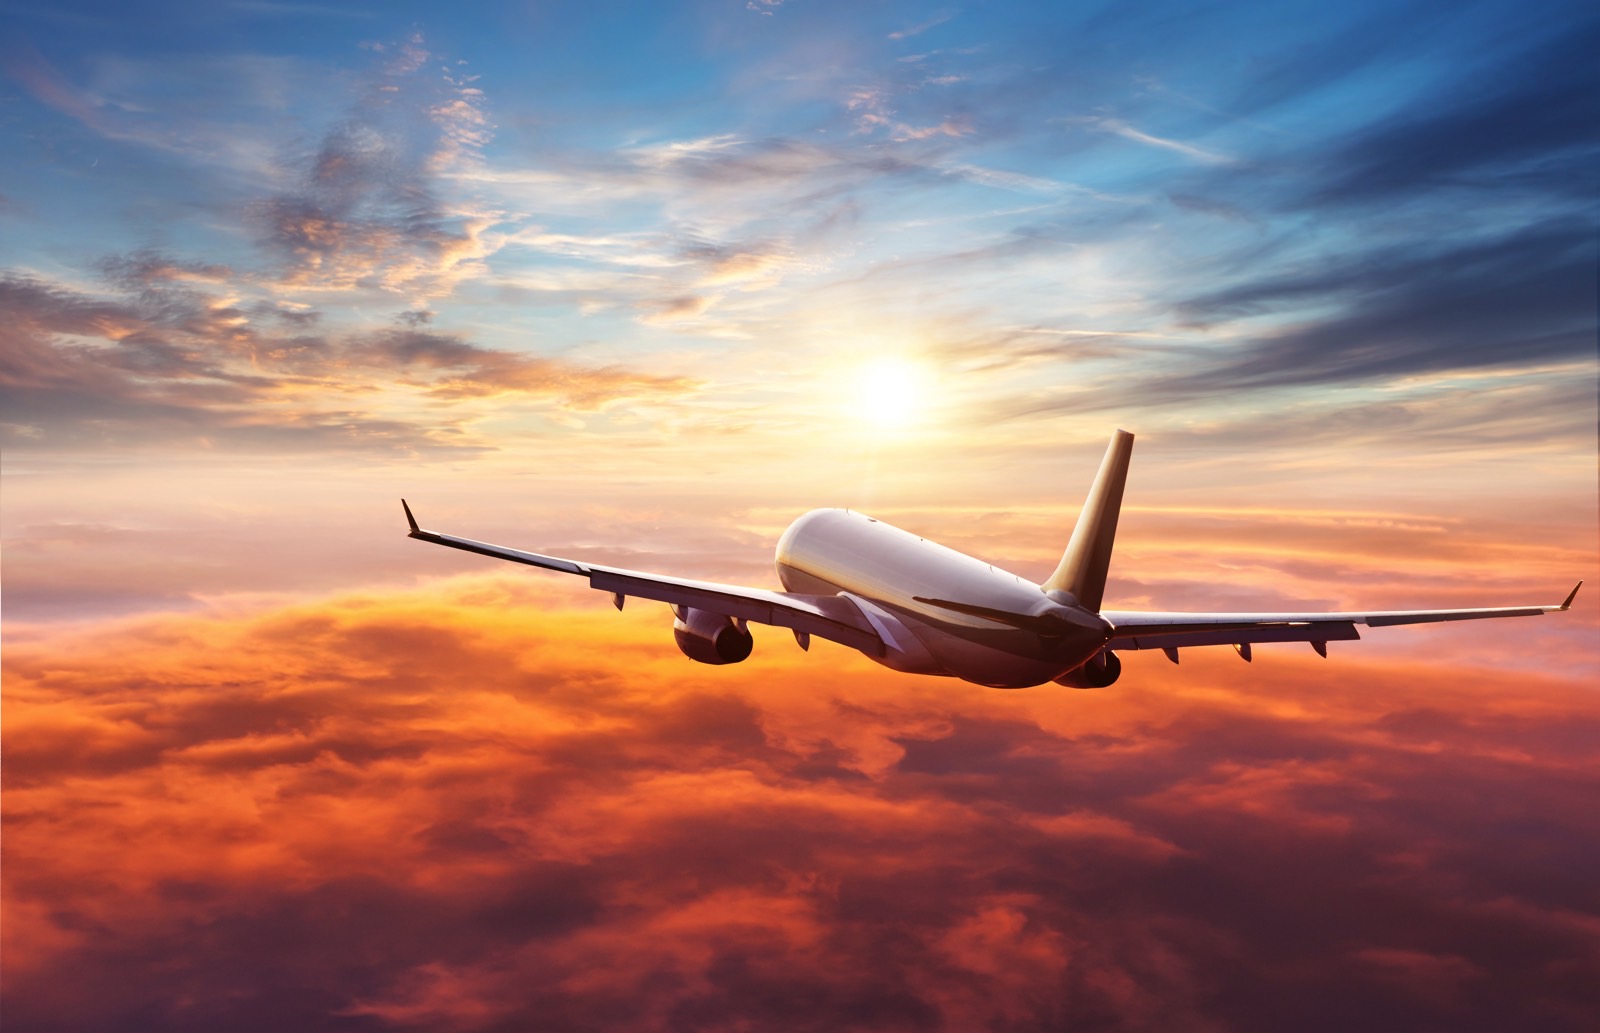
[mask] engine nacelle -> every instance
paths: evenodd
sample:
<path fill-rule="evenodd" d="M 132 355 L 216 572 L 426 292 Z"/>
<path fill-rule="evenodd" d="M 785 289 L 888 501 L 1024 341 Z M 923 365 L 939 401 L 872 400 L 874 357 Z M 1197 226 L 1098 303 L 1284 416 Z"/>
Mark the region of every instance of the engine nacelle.
<path fill-rule="evenodd" d="M 705 664 L 720 665 L 740 662 L 748 658 L 753 650 L 753 638 L 749 632 L 738 627 L 732 619 L 724 615 L 686 607 L 677 607 L 674 625 L 674 636 L 680 650 L 689 658 Z"/>
<path fill-rule="evenodd" d="M 1104 688 L 1113 684 L 1120 676 L 1122 664 L 1114 652 L 1102 651 L 1081 666 L 1055 679 L 1056 683 L 1079 689 L 1091 689 Z"/>

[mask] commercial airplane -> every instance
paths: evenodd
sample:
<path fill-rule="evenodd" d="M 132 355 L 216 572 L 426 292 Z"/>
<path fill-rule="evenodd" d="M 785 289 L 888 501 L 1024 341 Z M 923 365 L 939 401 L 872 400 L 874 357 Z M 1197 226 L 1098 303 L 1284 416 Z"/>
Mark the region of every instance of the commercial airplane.
<path fill-rule="evenodd" d="M 1102 610 L 1102 600 L 1134 435 L 1118 429 L 1112 438 L 1057 570 L 1041 585 L 857 512 L 821 508 L 802 515 L 780 536 L 775 563 L 783 592 L 662 576 L 511 549 L 421 529 L 403 499 L 411 538 L 588 578 L 592 588 L 611 593 L 619 611 L 628 596 L 664 601 L 673 607 L 675 641 L 686 656 L 706 664 L 738 663 L 752 654 L 751 622 L 789 628 L 803 650 L 815 635 L 854 648 L 887 667 L 909 673 L 952 676 L 994 688 L 1021 688 L 1052 682 L 1076 688 L 1103 688 L 1116 681 L 1122 669 L 1117 650 L 1160 649 L 1175 664 L 1183 647 L 1230 644 L 1248 662 L 1255 642 L 1307 642 L 1325 658 L 1328 642 L 1360 638 L 1355 625 L 1381 626 L 1531 615 L 1568 610 L 1582 582 L 1558 605 L 1443 610 L 1267 613 L 1199 613 Z"/>

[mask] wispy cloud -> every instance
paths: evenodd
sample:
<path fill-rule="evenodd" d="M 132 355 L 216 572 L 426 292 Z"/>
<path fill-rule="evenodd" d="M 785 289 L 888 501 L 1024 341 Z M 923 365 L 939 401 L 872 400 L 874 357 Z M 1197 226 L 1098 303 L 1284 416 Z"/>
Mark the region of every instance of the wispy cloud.
<path fill-rule="evenodd" d="M 1100 117 L 1081 118 L 1068 121 L 1084 124 L 1108 133 L 1148 146 L 1162 149 L 1182 155 L 1194 161 L 1208 165 L 1227 165 L 1236 161 L 1233 157 L 1194 145 L 1144 132 L 1119 119 Z"/>
<path fill-rule="evenodd" d="M 1074 191 L 1088 191 L 1074 184 L 1011 171 L 968 164 L 952 164 L 942 167 L 946 173 L 983 185 L 1026 193 L 1051 194 Z"/>
<path fill-rule="evenodd" d="M 1560 224 L 1531 227 L 1517 235 L 1449 247 L 1360 254 L 1350 261 L 1325 264 L 1319 271 L 1259 281 L 1185 302 L 1181 310 L 1196 322 L 1338 298 L 1343 304 L 1338 314 L 1263 334 L 1207 371 L 1190 371 L 1197 389 L 1224 384 L 1261 386 L 1368 379 L 1425 372 L 1546 361 L 1592 354 L 1594 240 L 1589 233 Z"/>
<path fill-rule="evenodd" d="M 973 134 L 973 127 L 965 119 L 947 119 L 934 125 L 916 127 L 897 123 L 893 126 L 893 138 L 897 140 L 924 140 L 939 137 L 959 137 Z"/>
<path fill-rule="evenodd" d="M 898 41 L 917 36 L 949 21 L 960 12 L 954 11 L 948 11 L 937 14 L 931 18 L 900 30 L 889 33 L 887 38 L 894 41 Z"/>
<path fill-rule="evenodd" d="M 689 294 L 644 303 L 640 306 L 645 309 L 645 314 L 640 318 L 643 322 L 655 325 L 675 323 L 694 319 L 705 313 L 715 301 L 710 296 Z"/>
<path fill-rule="evenodd" d="M 1325 160 L 1314 199 L 1319 204 L 1384 203 L 1413 191 L 1450 188 L 1524 190 L 1589 197 L 1584 176 L 1593 154 L 1593 106 L 1586 100 L 1600 90 L 1600 71 L 1584 57 L 1600 45 L 1600 23 L 1591 19 L 1478 70 L 1469 84 L 1453 85 L 1426 103 L 1351 133 Z"/>
<path fill-rule="evenodd" d="M 899 142 L 927 140 L 942 137 L 960 137 L 970 135 L 975 131 L 966 117 L 946 117 L 933 124 L 914 125 L 897 118 L 890 91 L 882 87 L 862 86 L 851 91 L 843 103 L 847 111 L 853 112 L 855 131 L 861 135 L 886 131 L 890 138 Z"/>
<path fill-rule="evenodd" d="M 696 390 L 697 382 L 684 376 L 648 373 L 616 366 L 588 367 L 569 361 L 475 346 L 457 335 L 418 329 L 418 319 L 402 319 L 400 327 L 378 332 L 314 333 L 316 312 L 243 305 L 227 292 L 227 269 L 185 265 L 151 252 L 108 262 L 108 274 L 124 288 L 121 296 L 95 297 L 37 279 L 11 277 L 0 280 L 6 359 L 0 370 L 9 447 L 54 449 L 161 443 L 168 447 L 231 445 L 243 450 L 426 452 L 489 447 L 460 431 L 468 415 L 390 404 L 381 412 L 364 413 L 350 408 L 359 399 L 393 391 L 448 402 L 511 396 L 541 401 L 556 410 L 593 413 L 628 399 L 676 397 Z"/>
<path fill-rule="evenodd" d="M 97 100 L 74 86 L 25 38 L 9 45 L 3 53 L 3 70 L 7 76 L 17 82 L 39 102 L 97 131 L 109 134 L 114 132 L 101 114 Z"/>
<path fill-rule="evenodd" d="M 684 395 L 693 392 L 699 382 L 687 377 L 648 374 L 617 366 L 586 368 L 564 361 L 477 347 L 456 336 L 430 332 L 408 326 L 351 340 L 341 351 L 343 362 L 368 366 L 372 371 L 399 371 L 399 383 L 415 386 L 430 396 L 445 399 L 483 398 L 503 395 L 542 396 L 573 412 L 596 412 L 623 401 Z"/>
<path fill-rule="evenodd" d="M 441 176 L 465 174 L 480 165 L 482 149 L 492 136 L 483 108 L 483 92 L 463 78 L 446 72 L 441 83 L 419 77 L 430 57 L 421 37 L 414 35 L 386 55 L 382 69 L 369 85 L 367 94 L 300 164 L 297 188 L 256 203 L 255 217 L 264 234 L 263 244 L 287 259 L 282 284 L 295 290 L 324 292 L 373 287 L 421 299 L 447 296 L 462 280 L 484 272 L 483 260 L 499 242 L 486 233 L 497 219 L 492 211 L 467 199 L 441 200 L 438 191 Z"/>

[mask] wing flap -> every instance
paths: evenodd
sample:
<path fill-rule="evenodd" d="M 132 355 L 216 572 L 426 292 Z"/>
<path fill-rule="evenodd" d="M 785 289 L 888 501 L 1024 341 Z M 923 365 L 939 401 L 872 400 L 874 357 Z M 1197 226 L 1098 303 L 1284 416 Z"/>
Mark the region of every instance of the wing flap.
<path fill-rule="evenodd" d="M 1208 645 L 1243 645 L 1266 642 L 1327 642 L 1359 639 L 1360 635 L 1352 622 L 1331 621 L 1327 622 L 1241 627 L 1215 627 L 1202 630 L 1132 631 L 1126 636 L 1114 637 L 1112 644 L 1115 649 L 1171 649 Z"/>

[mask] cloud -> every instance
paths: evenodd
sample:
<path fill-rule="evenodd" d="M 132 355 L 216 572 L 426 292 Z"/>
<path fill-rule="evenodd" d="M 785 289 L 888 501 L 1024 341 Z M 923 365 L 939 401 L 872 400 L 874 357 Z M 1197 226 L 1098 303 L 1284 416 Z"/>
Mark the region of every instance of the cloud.
<path fill-rule="evenodd" d="M 1600 833 L 1590 806 L 1600 713 L 1584 682 L 1545 675 L 1263 652 L 1252 667 L 1196 651 L 1176 677 L 1161 658 L 1135 657 L 1119 686 L 1101 693 L 995 691 L 893 675 L 832 647 L 802 655 L 780 635 L 761 636 L 755 659 L 732 669 L 694 668 L 671 648 L 664 607 L 571 609 L 534 579 L 503 577 L 432 585 L 425 593 L 341 598 L 231 619 L 165 618 L 93 630 L 93 649 L 70 636 L 7 644 L 5 665 L 7 1023 L 78 1030 L 155 1023 L 169 1029 L 346 1029 L 352 1020 L 447 1029 L 736 1027 L 809 1022 L 829 1028 L 1348 1028 L 1351 1021 L 1410 1027 L 1582 1029 L 1597 1002 L 1588 870 Z"/>
<path fill-rule="evenodd" d="M 180 261 L 153 250 L 142 250 L 131 254 L 111 257 L 101 263 L 101 270 L 111 282 L 127 290 L 138 290 L 171 283 L 186 283 L 220 285 L 228 282 L 235 276 L 231 269 L 223 265 Z"/>
<path fill-rule="evenodd" d="M 652 185 L 649 179 L 640 180 L 641 173 L 666 177 L 665 182 L 657 181 L 656 186 L 671 186 L 687 182 L 748 189 L 803 187 L 802 199 L 828 188 L 867 182 L 880 175 L 928 171 L 909 157 L 826 147 L 805 141 L 782 138 L 743 140 L 723 136 L 709 141 L 695 141 L 621 152 L 624 162 L 611 170 L 625 182 Z"/>
<path fill-rule="evenodd" d="M 1108 133 L 1145 145 L 1177 153 L 1205 165 L 1232 165 L 1236 158 L 1190 144 L 1144 132 L 1119 119 L 1099 117 L 1069 119 L 1068 122 L 1085 124 Z"/>
<path fill-rule="evenodd" d="M 904 29 L 895 31 L 888 34 L 887 38 L 894 41 L 898 41 L 917 36 L 951 20 L 958 12 L 941 12 L 933 17 Z"/>
<path fill-rule="evenodd" d="M 115 181 L 99 157 L 123 156 L 118 167 L 153 165 L 203 191 L 185 202 L 231 200 L 237 186 L 246 182 L 258 187 L 272 178 L 270 132 L 262 131 L 258 122 L 276 122 L 288 106 L 326 90 L 322 69 L 284 54 L 265 55 L 236 51 L 204 56 L 191 50 L 146 59 L 124 48 L 101 51 L 59 66 L 46 59 L 22 32 L 0 48 L 0 71 L 17 80 L 37 102 L 92 132 L 92 139 L 56 121 L 48 133 L 63 147 L 90 148 L 81 165 L 71 161 L 55 167 L 72 182 L 88 169 L 102 169 L 80 188 L 103 193 Z M 64 15 L 68 31 L 118 32 L 115 21 L 84 20 L 80 15 Z M 52 51 L 71 44 L 53 34 Z M 164 193 L 152 186 L 153 197 Z"/>
<path fill-rule="evenodd" d="M 941 137 L 960 137 L 973 134 L 973 129 L 965 119 L 946 119 L 935 125 L 915 127 L 896 123 L 893 128 L 893 138 L 897 140 L 923 140 Z"/>
<path fill-rule="evenodd" d="M 640 317 L 642 322 L 654 325 L 675 323 L 695 319 L 703 314 L 712 306 L 714 299 L 708 296 L 687 294 L 645 304 L 646 313 Z"/>
<path fill-rule="evenodd" d="M 564 361 L 482 348 L 453 336 L 412 329 L 396 329 L 365 337 L 346 350 L 347 359 L 378 369 L 413 370 L 411 382 L 431 396 L 448 399 L 475 398 L 506 394 L 546 396 L 564 408 L 576 412 L 596 412 L 623 401 L 676 397 L 694 392 L 700 382 L 685 376 L 648 374 L 618 366 L 584 368 Z"/>
<path fill-rule="evenodd" d="M 681 242 L 679 253 L 684 260 L 704 269 L 696 287 L 737 287 L 742 290 L 757 290 L 777 284 L 792 261 L 787 247 L 770 242 L 719 243 L 691 238 Z"/>
<path fill-rule="evenodd" d="M 38 50 L 25 35 L 9 42 L 3 54 L 3 68 L 6 75 L 18 83 L 38 102 L 99 132 L 112 136 L 112 131 L 102 115 L 99 100 L 74 87 Z"/>
<path fill-rule="evenodd" d="M 487 444 L 463 432 L 469 415 L 390 402 L 370 413 L 352 406 L 365 397 L 396 390 L 448 403 L 505 396 L 541 401 L 554 409 L 592 413 L 625 401 L 679 397 L 697 389 L 698 382 L 681 375 L 651 373 L 616 365 L 588 366 L 557 358 L 480 347 L 456 335 L 405 324 L 378 331 L 314 335 L 317 312 L 238 304 L 224 267 L 186 264 L 146 251 L 105 263 L 106 274 L 123 288 L 119 298 L 99 298 L 36 278 L 0 277 L 0 308 L 5 346 L 0 375 L 8 448 L 75 448 L 106 445 L 188 447 L 409 454 L 482 451 Z"/>
<path fill-rule="evenodd" d="M 1169 381 L 1166 390 L 1197 391 L 1373 379 L 1413 373 L 1570 359 L 1592 354 L 1594 241 L 1591 234 L 1563 222 L 1531 226 L 1515 233 L 1433 247 L 1425 245 L 1362 253 L 1287 276 L 1269 277 L 1183 302 L 1179 311 L 1196 321 L 1332 301 L 1334 314 L 1259 336 L 1208 369 L 1190 369 L 1184 376 L 1187 386 Z"/>
<path fill-rule="evenodd" d="M 279 273 L 283 289 L 324 292 L 374 288 L 420 299 L 448 296 L 463 280 L 484 273 L 483 261 L 498 245 L 488 232 L 498 219 L 495 213 L 465 197 L 443 200 L 440 189 L 448 177 L 470 172 L 481 164 L 482 150 L 492 138 L 492 127 L 483 109 L 484 93 L 469 78 L 446 72 L 441 79 L 421 77 L 430 56 L 420 35 L 414 35 L 392 51 L 345 118 L 326 133 L 314 150 L 296 158 L 296 187 L 253 203 L 252 216 L 262 235 L 260 243 L 286 263 Z"/>
<path fill-rule="evenodd" d="M 0 390 L 6 402 L 6 424 L 29 428 L 42 440 L 59 434 L 70 439 L 90 426 L 158 428 L 184 422 L 210 409 L 242 406 L 256 398 L 266 384 L 260 377 L 223 368 L 226 354 L 211 356 L 174 346 L 174 336 L 229 332 L 227 312 L 170 303 L 173 299 L 159 293 L 151 304 L 103 301 L 38 281 L 8 277 L 0 280 L 0 312 L 4 313 L 5 358 L 0 366 Z M 97 337 L 102 344 L 79 343 Z"/>
<path fill-rule="evenodd" d="M 915 87 L 897 89 L 887 85 L 855 86 L 844 99 L 845 110 L 852 113 L 855 134 L 873 134 L 886 130 L 890 139 L 899 143 L 924 141 L 972 136 L 975 130 L 967 116 L 941 116 L 932 124 L 916 125 L 896 118 L 897 110 L 893 105 L 897 95 L 904 101 L 915 99 Z M 949 85 L 956 80 L 947 80 L 941 85 Z"/>
<path fill-rule="evenodd" d="M 1250 391 L 1260 406 L 1263 390 L 1299 391 L 1332 386 L 1364 389 L 1365 393 L 1302 397 L 1296 412 L 1272 416 L 1274 440 L 1305 433 L 1304 443 L 1342 433 L 1353 443 L 1379 431 L 1503 444 L 1553 433 L 1539 419 L 1553 411 L 1580 412 L 1592 404 L 1595 241 L 1584 229 L 1562 218 L 1510 228 L 1490 227 L 1425 242 L 1381 245 L 1358 241 L 1337 252 L 1320 251 L 1310 260 L 1241 263 L 1244 274 L 1209 291 L 1175 299 L 1170 323 L 1153 319 L 1137 329 L 1155 336 L 1147 340 L 1086 339 L 1056 348 L 1032 334 L 984 330 L 944 349 L 956 357 L 978 357 L 992 341 L 990 368 L 1001 369 L 1029 360 L 1114 360 L 1117 370 L 1097 380 L 1091 372 L 1060 389 L 1034 391 L 1025 398 L 994 396 L 989 416 L 1206 407 L 1210 401 Z M 1238 431 L 1241 446 L 1265 425 L 1236 411 L 1219 421 Z M 1049 244 L 1056 231 L 1017 240 L 1014 251 Z"/>
<path fill-rule="evenodd" d="M 1578 200 L 1589 197 L 1584 170 L 1592 165 L 1594 112 L 1590 100 L 1600 89 L 1600 72 L 1588 57 L 1600 44 L 1600 22 L 1588 17 L 1508 57 L 1496 55 L 1492 65 L 1449 83 L 1449 87 L 1394 115 L 1353 132 L 1320 164 L 1323 174 L 1309 201 L 1311 205 L 1386 204 L 1396 197 L 1419 192 L 1455 189 L 1526 191 Z"/>
<path fill-rule="evenodd" d="M 1219 218 L 1248 223 L 1259 223 L 1256 219 L 1240 208 L 1227 203 L 1185 193 L 1173 193 L 1168 195 L 1168 200 L 1175 206 L 1186 211 L 1214 216 Z"/>
<path fill-rule="evenodd" d="M 586 312 L 604 309 L 644 311 L 648 321 L 671 320 L 691 311 L 679 301 L 730 287 L 752 294 L 780 286 L 793 272 L 823 272 L 849 244 L 846 232 L 861 215 L 860 194 L 891 178 L 936 186 L 955 177 L 1001 181 L 1007 174 L 963 168 L 954 171 L 930 160 L 902 154 L 900 146 L 855 149 L 781 137 L 752 140 L 723 134 L 627 147 L 614 152 L 546 156 L 547 168 L 510 172 L 487 169 L 464 176 L 509 210 L 562 212 L 506 233 L 500 244 L 515 259 L 527 248 L 545 260 L 521 273 L 495 273 L 497 282 L 546 294 L 549 302 L 567 301 Z M 656 229 L 617 231 L 614 212 L 623 203 L 659 206 Z M 928 135 L 946 138 L 965 129 L 954 122 L 928 130 Z M 1004 185 L 1039 185 L 1017 176 Z M 594 230 L 592 217 L 603 219 L 610 229 Z M 791 304 L 793 297 L 781 294 L 772 301 Z"/>
<path fill-rule="evenodd" d="M 974 183 L 1026 193 L 1052 194 L 1067 191 L 1083 191 L 1081 187 L 1059 181 L 1002 170 L 963 164 L 946 166 L 948 174 L 962 178 Z"/>

